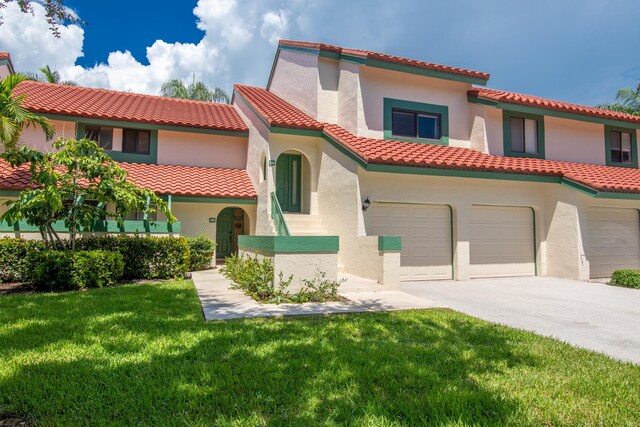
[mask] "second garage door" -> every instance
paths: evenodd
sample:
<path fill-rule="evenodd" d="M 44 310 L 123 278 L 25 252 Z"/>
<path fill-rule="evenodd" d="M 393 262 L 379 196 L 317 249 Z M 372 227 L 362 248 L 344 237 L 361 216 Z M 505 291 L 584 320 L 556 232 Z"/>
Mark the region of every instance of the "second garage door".
<path fill-rule="evenodd" d="M 637 210 L 633 209 L 599 208 L 589 208 L 588 213 L 588 235 L 587 256 L 589 261 L 591 278 L 608 278 L 616 269 L 640 269 L 640 218 Z"/>
<path fill-rule="evenodd" d="M 535 275 L 535 260 L 533 212 L 529 207 L 473 206 L 470 213 L 470 278 L 521 276 Z"/>
<path fill-rule="evenodd" d="M 374 203 L 365 215 L 367 226 L 367 235 L 392 235 L 401 236 L 402 241 L 401 264 L 401 280 L 425 280 L 452 279 L 451 230 L 451 217 L 450 208 L 445 205 L 422 205 Z"/>

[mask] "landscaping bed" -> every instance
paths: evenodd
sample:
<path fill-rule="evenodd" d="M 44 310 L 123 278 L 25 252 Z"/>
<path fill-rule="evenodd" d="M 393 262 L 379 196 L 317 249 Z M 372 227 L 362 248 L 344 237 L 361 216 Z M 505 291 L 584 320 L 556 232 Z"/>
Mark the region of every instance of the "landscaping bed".
<path fill-rule="evenodd" d="M 37 425 L 366 425 L 640 425 L 640 366 L 625 363 L 528 332 L 499 326 L 448 310 L 419 310 L 398 312 L 244 320 L 204 323 L 201 308 L 191 280 L 148 285 L 129 285 L 76 292 L 0 296 L 0 418 L 28 419 Z"/>

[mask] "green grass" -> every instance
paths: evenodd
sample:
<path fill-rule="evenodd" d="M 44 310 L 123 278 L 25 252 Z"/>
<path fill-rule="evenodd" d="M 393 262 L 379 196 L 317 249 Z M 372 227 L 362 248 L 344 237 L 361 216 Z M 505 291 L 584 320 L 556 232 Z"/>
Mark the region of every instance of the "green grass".
<path fill-rule="evenodd" d="M 485 425 L 640 425 L 640 367 L 623 363 L 526 332 L 500 327 L 447 310 L 437 310 L 274 319 L 261 319 L 205 323 L 191 281 L 153 285 L 136 285 L 61 294 L 14 295 L 0 297 L 0 413 L 19 415 L 42 425 L 412 425 L 420 424 Z"/>

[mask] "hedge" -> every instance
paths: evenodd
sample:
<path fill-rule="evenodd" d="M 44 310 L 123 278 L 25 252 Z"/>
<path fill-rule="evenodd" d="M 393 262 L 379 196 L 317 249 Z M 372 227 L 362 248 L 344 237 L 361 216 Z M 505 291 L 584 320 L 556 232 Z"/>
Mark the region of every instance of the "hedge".
<path fill-rule="evenodd" d="M 608 283 L 610 285 L 624 287 L 640 289 L 640 270 L 621 269 L 613 272 L 611 279 Z"/>
<path fill-rule="evenodd" d="M 124 265 L 122 256 L 119 252 L 103 251 L 66 251 L 44 250 L 32 256 L 34 264 L 30 279 L 36 289 L 49 291 L 70 290 L 88 288 L 99 288 L 113 285 L 122 275 Z"/>
<path fill-rule="evenodd" d="M 207 237 L 205 236 L 198 236 L 194 237 L 187 237 L 190 249 L 190 271 L 195 271 L 204 270 L 210 268 L 212 265 L 215 248 L 215 242 Z"/>
<path fill-rule="evenodd" d="M 76 240 L 77 250 L 92 251 L 100 250 L 120 252 L 124 263 L 123 279 L 161 279 L 182 277 L 189 270 L 190 258 L 189 242 L 183 237 L 149 237 L 118 235 L 111 236 L 85 237 Z M 44 242 L 10 238 L 0 238 L 0 281 L 7 282 L 29 281 L 31 273 L 34 267 L 35 257 L 47 248 Z"/>

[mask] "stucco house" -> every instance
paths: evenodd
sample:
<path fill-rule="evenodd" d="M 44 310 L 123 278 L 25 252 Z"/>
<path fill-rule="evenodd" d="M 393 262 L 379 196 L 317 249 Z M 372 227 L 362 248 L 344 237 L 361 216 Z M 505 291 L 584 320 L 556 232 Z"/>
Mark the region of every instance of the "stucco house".
<path fill-rule="evenodd" d="M 375 280 L 385 286 L 396 286 L 399 280 L 424 280 L 537 275 L 587 279 L 607 277 L 617 268 L 640 268 L 640 175 L 637 144 L 640 117 L 488 88 L 489 74 L 389 55 L 322 44 L 282 40 L 279 44 L 266 88 L 235 85 L 231 106 L 30 82 L 17 86 L 28 107 L 53 119 L 59 135 L 102 137 L 105 128 L 105 146 L 130 173 L 131 179 L 170 199 L 182 234 L 205 233 L 217 239 L 220 256 L 236 250 L 273 257 L 277 269 L 302 276 L 321 269 L 333 278 L 339 271 Z M 12 198 L 21 185 L 6 164 L 0 171 L 1 195 Z M 23 142 L 46 149 L 44 137 L 36 131 L 25 133 Z"/>

